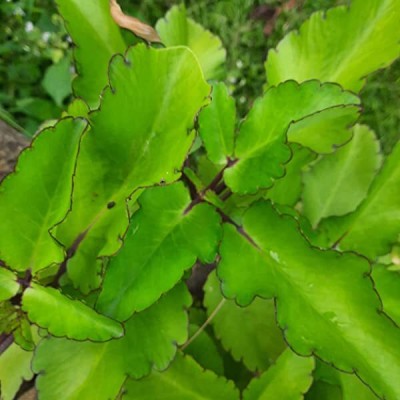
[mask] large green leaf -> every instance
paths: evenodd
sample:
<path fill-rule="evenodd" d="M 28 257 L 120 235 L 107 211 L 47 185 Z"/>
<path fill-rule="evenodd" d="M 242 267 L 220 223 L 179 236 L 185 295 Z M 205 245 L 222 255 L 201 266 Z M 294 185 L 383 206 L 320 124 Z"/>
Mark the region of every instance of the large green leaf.
<path fill-rule="evenodd" d="M 165 187 L 150 188 L 142 195 L 139 201 L 141 208 L 133 217 L 122 249 L 110 262 L 96 307 L 100 312 L 122 321 L 127 319 L 135 312 L 143 310 L 152 304 L 164 293 L 171 289 L 182 277 L 185 270 L 193 266 L 198 257 L 204 263 L 212 263 L 216 255 L 218 243 L 221 237 L 220 218 L 214 208 L 207 204 L 198 204 L 191 208 L 191 199 L 188 191 L 181 182 Z"/>
<path fill-rule="evenodd" d="M 19 283 L 17 281 L 17 276 L 12 272 L 0 266 L 0 302 L 11 298 L 17 294 L 20 287 Z"/>
<path fill-rule="evenodd" d="M 365 126 L 357 125 L 353 131 L 353 139 L 346 145 L 338 149 L 333 155 L 327 155 L 319 160 L 304 176 L 303 202 L 305 215 L 309 218 L 312 225 L 316 226 L 321 219 L 331 216 L 339 216 L 354 211 L 367 195 L 370 186 L 381 163 L 380 146 L 373 132 Z"/>
<path fill-rule="evenodd" d="M 357 104 L 359 100 L 353 94 L 343 91 L 339 86 L 332 84 L 321 85 L 318 81 L 310 81 L 300 85 L 293 81 L 289 81 L 272 88 L 267 91 L 264 96 L 256 100 L 246 119 L 241 126 L 236 142 L 234 155 L 237 161 L 233 166 L 225 170 L 224 176 L 226 184 L 235 192 L 243 194 L 254 193 L 260 188 L 266 188 L 272 185 L 274 179 L 282 177 L 284 170 L 283 164 L 289 161 L 291 153 L 286 143 L 287 139 L 287 132 L 291 124 L 315 113 L 323 115 L 323 111 L 341 104 Z"/>
<path fill-rule="evenodd" d="M 28 351 L 23 350 L 17 345 L 13 343 L 0 355 L 0 392 L 2 400 L 13 400 L 23 380 L 29 381 L 33 376 L 31 369 L 31 362 L 33 353 Z"/>
<path fill-rule="evenodd" d="M 379 256 L 389 253 L 393 243 L 397 242 L 400 231 L 400 214 L 399 209 L 400 187 L 400 143 L 398 143 L 392 152 L 386 159 L 384 164 L 380 171 L 373 181 L 367 197 L 354 213 L 344 217 L 328 219 L 321 224 L 321 228 L 326 234 L 329 239 L 330 244 L 338 243 L 341 250 L 353 250 L 361 253 L 371 259 L 375 259 Z"/>
<path fill-rule="evenodd" d="M 250 304 L 254 296 L 276 297 L 278 323 L 283 330 L 287 341 L 298 354 L 307 355 L 314 353 L 322 359 L 345 371 L 354 371 L 381 396 L 393 400 L 400 397 L 400 350 L 399 345 L 400 331 L 386 315 L 380 312 L 381 304 L 369 276 L 370 266 L 364 258 L 351 253 L 340 253 L 333 251 L 324 251 L 311 247 L 299 231 L 296 221 L 292 217 L 279 215 L 268 202 L 260 202 L 251 207 L 243 217 L 243 227 L 238 230 L 231 224 L 225 224 L 225 232 L 221 247 L 221 262 L 218 267 L 218 274 L 222 281 L 223 292 L 229 298 L 234 297 L 240 305 Z"/>
<path fill-rule="evenodd" d="M 232 300 L 226 300 L 221 308 L 212 320 L 212 323 L 216 336 L 220 339 L 223 346 L 226 350 L 230 351 L 235 360 L 239 361 L 242 360 L 246 367 L 252 371 L 264 371 L 273 363 L 286 346 L 282 334 L 275 321 L 275 308 L 272 300 L 256 299 L 254 302 L 246 307 L 240 307 Z M 221 293 L 219 281 L 213 272 L 208 279 L 205 288 L 205 294 L 204 303 L 207 309 L 208 315 L 212 314 L 223 298 Z"/>
<path fill-rule="evenodd" d="M 56 0 L 59 11 L 65 20 L 67 30 L 75 45 L 74 53 L 78 75 L 73 84 L 75 95 L 82 98 L 87 101 L 91 108 L 97 108 L 99 104 L 101 91 L 108 83 L 107 71 L 110 59 L 114 54 L 124 52 L 126 47 L 119 28 L 112 18 L 110 12 L 109 0 Z"/>
<path fill-rule="evenodd" d="M 183 356 L 179 354 L 166 372 L 154 372 L 149 376 L 139 381 L 128 380 L 125 385 L 126 392 L 121 399 L 126 400 L 134 400 L 138 399 L 145 400 L 165 399 L 182 400 L 232 400 L 239 399 L 239 393 L 232 382 L 219 377 L 210 371 L 204 370 L 189 356 Z"/>
<path fill-rule="evenodd" d="M 79 342 L 71 340 L 51 338 L 43 340 L 37 348 L 33 362 L 33 371 L 39 374 L 36 384 L 40 400 L 52 400 L 56 399 L 75 400 L 89 399 L 104 400 L 115 399 L 127 376 L 138 379 L 150 373 L 151 369 L 162 370 L 168 367 L 176 352 L 176 346 L 184 343 L 187 337 L 187 327 L 188 321 L 185 309 L 191 304 L 191 299 L 184 285 L 179 285 L 166 295 L 157 303 L 147 310 L 136 314 L 125 324 L 125 336 L 120 339 L 115 339 L 105 343 Z"/>
<path fill-rule="evenodd" d="M 64 218 L 70 207 L 72 187 L 72 181 L 81 135 L 86 126 L 86 121 L 67 118 L 59 122 L 55 127 L 46 129 L 36 137 L 31 146 L 23 152 L 19 158 L 15 173 L 8 176 L 2 183 L 0 190 L 0 258 L 11 268 L 20 271 L 30 269 L 35 272 L 53 263 L 60 262 L 64 259 L 64 249 L 54 239 L 49 232 L 54 226 Z"/>
<path fill-rule="evenodd" d="M 216 83 L 213 87 L 211 96 L 212 100 L 210 104 L 202 109 L 199 115 L 199 134 L 202 139 L 209 158 L 214 164 L 225 164 L 228 158 L 233 155 L 234 145 L 234 139 L 236 120 L 236 113 L 235 102 L 233 98 L 229 96 L 228 90 L 224 83 Z"/>
<path fill-rule="evenodd" d="M 392 270 L 388 267 L 383 265 L 376 265 L 373 269 L 372 274 L 375 284 L 377 290 L 379 294 L 383 304 L 383 308 L 386 313 L 400 326 L 400 272 L 397 270 Z"/>
<path fill-rule="evenodd" d="M 127 51 L 126 58 L 120 56 L 115 58 L 110 66 L 110 78 L 111 88 L 104 93 L 101 109 L 92 115 L 92 128 L 82 141 L 81 149 L 77 167 L 74 190 L 72 211 L 57 231 L 57 238 L 69 248 L 80 235 L 87 232 L 85 241 L 93 240 L 98 252 L 95 256 L 110 255 L 116 252 L 121 245 L 120 237 L 124 236 L 128 223 L 126 200 L 140 187 L 150 186 L 162 182 L 172 182 L 180 176 L 179 171 L 193 140 L 192 127 L 197 112 L 204 103 L 210 89 L 204 80 L 199 65 L 193 54 L 189 49 L 182 47 L 163 49 L 153 49 L 140 44 Z M 88 252 L 91 257 L 84 266 L 96 262 L 92 249 Z"/>
<path fill-rule="evenodd" d="M 278 359 L 275 365 L 271 367 L 258 378 L 254 378 L 250 383 L 243 395 L 243 400 L 268 400 L 272 399 L 287 400 L 299 400 L 303 399 L 303 394 L 307 391 L 313 381 L 312 374 L 315 365 L 313 357 L 301 357 L 297 355 L 291 350 L 287 349 Z"/>
<path fill-rule="evenodd" d="M 22 308 L 27 314 L 30 321 L 40 327 L 45 328 L 53 335 L 57 337 L 66 337 L 77 340 L 83 340 L 104 341 L 123 336 L 124 331 L 121 324 L 98 313 L 94 310 L 80 301 L 71 299 L 63 295 L 59 290 L 49 287 L 45 287 L 32 283 L 30 287 L 24 291 L 22 302 Z"/>
<path fill-rule="evenodd" d="M 396 0 L 353 0 L 351 7 L 338 7 L 328 11 L 315 13 L 301 27 L 299 33 L 295 32 L 290 33 L 281 41 L 276 50 L 270 50 L 265 66 L 269 85 L 275 85 L 289 79 L 294 79 L 300 82 L 310 79 L 318 79 L 324 82 L 330 81 L 340 83 L 344 88 L 358 92 L 362 87 L 366 76 L 374 71 L 387 66 L 400 55 L 400 32 L 398 28 L 398 22 L 400 18 L 400 2 Z"/>
<path fill-rule="evenodd" d="M 156 29 L 164 45 L 169 46 L 174 46 L 181 45 L 188 46 L 194 52 L 198 59 L 206 79 L 218 79 L 224 76 L 224 67 L 226 56 L 226 52 L 220 39 L 187 16 L 185 6 L 183 4 L 172 7 L 166 15 L 164 19 L 159 20 L 156 25 Z"/>

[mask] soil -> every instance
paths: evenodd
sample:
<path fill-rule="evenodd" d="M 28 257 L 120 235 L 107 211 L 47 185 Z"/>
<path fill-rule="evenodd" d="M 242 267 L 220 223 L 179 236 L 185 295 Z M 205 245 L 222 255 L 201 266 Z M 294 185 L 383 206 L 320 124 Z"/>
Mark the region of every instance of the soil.
<path fill-rule="evenodd" d="M 23 149 L 29 145 L 30 141 L 27 137 L 21 134 L 12 128 L 4 122 L 0 120 L 0 180 L 2 180 L 8 173 L 12 171 L 14 167 L 19 154 Z"/>

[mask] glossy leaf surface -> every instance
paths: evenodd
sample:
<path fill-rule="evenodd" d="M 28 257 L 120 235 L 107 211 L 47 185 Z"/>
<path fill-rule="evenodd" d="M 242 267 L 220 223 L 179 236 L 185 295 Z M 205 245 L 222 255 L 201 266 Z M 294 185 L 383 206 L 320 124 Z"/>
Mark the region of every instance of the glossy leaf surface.
<path fill-rule="evenodd" d="M 86 232 L 85 241 L 94 240 L 94 245 L 97 249 L 97 256 L 114 254 L 121 245 L 120 237 L 124 236 L 128 223 L 126 199 L 140 187 L 150 186 L 162 182 L 169 183 L 179 178 L 179 171 L 193 140 L 191 132 L 196 114 L 203 104 L 209 92 L 209 87 L 204 80 L 199 66 L 192 52 L 184 47 L 156 50 L 140 44 L 129 50 L 125 57 L 115 57 L 110 67 L 110 80 L 112 88 L 104 93 L 101 109 L 92 115 L 92 129 L 82 142 L 80 155 L 77 167 L 72 211 L 57 231 L 57 238 L 69 247 L 78 237 Z M 89 258 L 86 264 L 95 262 L 96 258 Z M 93 250 L 87 251 L 93 257 Z"/>
<path fill-rule="evenodd" d="M 125 336 L 120 339 L 115 339 L 105 343 L 77 342 L 72 340 L 51 338 L 43 340 L 37 348 L 33 362 L 33 370 L 39 374 L 36 385 L 40 399 L 49 400 L 60 398 L 67 400 L 89 399 L 106 400 L 116 397 L 127 376 L 138 379 L 150 373 L 151 369 L 162 370 L 166 369 L 176 353 L 176 345 L 183 344 L 187 337 L 187 318 L 185 308 L 190 306 L 191 300 L 189 295 L 183 285 L 179 285 L 166 295 L 157 303 L 144 312 L 136 314 L 125 324 Z M 68 368 L 59 368 L 63 364 Z"/>
<path fill-rule="evenodd" d="M 349 143 L 338 149 L 335 153 L 321 158 L 304 176 L 303 202 L 305 214 L 314 226 L 318 224 L 321 219 L 331 216 L 339 216 L 354 211 L 367 195 L 370 186 L 381 163 L 380 147 L 374 133 L 365 126 L 357 125 L 353 131 L 353 138 Z"/>
<path fill-rule="evenodd" d="M 117 53 L 124 53 L 126 46 L 119 28 L 112 18 L 110 12 L 109 0 L 56 0 L 59 10 L 65 21 L 68 32 L 76 46 L 74 52 L 78 72 L 78 76 L 73 82 L 73 86 L 75 95 L 84 99 L 89 104 L 92 109 L 98 107 L 102 90 L 107 86 L 108 82 L 107 72 L 109 63 L 112 56 Z"/>
<path fill-rule="evenodd" d="M 198 59 L 206 79 L 220 79 L 224 74 L 224 65 L 226 57 L 226 52 L 220 39 L 187 16 L 184 4 L 172 7 L 166 15 L 164 19 L 159 20 L 156 25 L 156 29 L 164 45 L 169 47 L 172 46 L 182 45 L 187 46 L 194 52 Z"/>
<path fill-rule="evenodd" d="M 36 137 L 31 146 L 20 155 L 15 171 L 4 180 L 0 188 L 0 218 L 2 222 L 0 226 L 0 258 L 11 268 L 18 271 L 30 269 L 35 272 L 54 263 L 60 263 L 64 257 L 64 249 L 57 243 L 49 232 L 58 223 L 64 218 L 70 207 L 73 178 L 80 140 L 82 134 L 86 126 L 86 121 L 68 118 L 60 121 L 55 127 L 46 129 Z"/>
<path fill-rule="evenodd" d="M 16 295 L 20 287 L 17 281 L 17 276 L 12 272 L 4 268 L 0 268 L 0 302 L 11 298 Z"/>
<path fill-rule="evenodd" d="M 197 258 L 206 263 L 210 263 L 214 260 L 221 235 L 220 218 L 216 211 L 209 204 L 198 204 L 191 208 L 191 199 L 188 191 L 181 182 L 165 187 L 150 188 L 142 195 L 139 201 L 141 209 L 133 217 L 122 249 L 110 262 L 96 308 L 102 313 L 122 321 L 127 319 L 135 312 L 140 311 L 148 307 L 153 303 L 164 293 L 171 289 L 182 277 L 184 271 L 193 266 Z"/>
<path fill-rule="evenodd" d="M 270 368 L 259 377 L 252 380 L 243 395 L 243 400 L 267 400 L 271 399 L 290 400 L 299 400 L 303 399 L 303 395 L 308 389 L 312 382 L 312 372 L 314 368 L 314 359 L 311 357 L 301 357 L 297 355 L 291 350 L 287 349 L 277 360 L 275 365 Z"/>
<path fill-rule="evenodd" d="M 139 381 L 128 380 L 125 386 L 126 392 L 121 399 L 126 400 L 132 400 L 136 399 L 147 400 L 161 399 L 188 400 L 211 400 L 215 399 L 222 400 L 232 400 L 239 399 L 239 394 L 233 383 L 219 377 L 212 372 L 207 370 L 203 370 L 190 356 L 183 356 L 179 353 L 176 358 L 167 371 L 161 372 L 154 372 L 149 376 Z"/>
<path fill-rule="evenodd" d="M 31 284 L 33 285 L 24 292 L 22 303 L 22 308 L 27 314 L 30 321 L 40 327 L 45 328 L 53 335 L 57 337 L 66 337 L 77 340 L 83 340 L 104 341 L 123 336 L 124 331 L 122 325 L 115 321 L 97 313 L 91 308 L 80 301 L 71 299 L 63 295 L 59 290 L 49 287 L 44 287 L 37 284 Z"/>
<path fill-rule="evenodd" d="M 334 107 L 340 104 L 357 104 L 358 100 L 353 94 L 343 91 L 339 86 L 330 84 L 321 85 L 318 81 L 310 81 L 300 85 L 293 81 L 289 81 L 268 90 L 262 98 L 257 99 L 247 117 L 241 126 L 236 142 L 234 155 L 237 160 L 236 164 L 226 170 L 224 174 L 225 181 L 232 191 L 243 194 L 254 193 L 260 188 L 266 188 L 272 185 L 274 179 L 282 177 L 285 170 L 283 165 L 288 162 L 291 156 L 290 150 L 286 143 L 287 139 L 286 134 L 291 124 L 318 112 L 322 115 L 324 110 Z"/>
<path fill-rule="evenodd" d="M 331 9 L 327 13 L 317 12 L 301 26 L 299 33 L 293 32 L 287 35 L 280 43 L 275 50 L 269 52 L 266 65 L 267 78 L 269 85 L 275 85 L 289 79 L 293 79 L 300 82 L 311 79 L 318 79 L 324 82 L 337 82 L 347 89 L 357 92 L 362 88 L 366 76 L 374 71 L 387 66 L 399 56 L 400 50 L 400 33 L 398 27 L 398 22 L 400 18 L 400 3 L 396 0 L 353 0 L 349 8 L 344 6 Z"/>
<path fill-rule="evenodd" d="M 231 353 L 235 360 L 240 361 L 241 359 L 248 369 L 252 371 L 264 371 L 274 362 L 286 347 L 282 334 L 275 321 L 275 308 L 272 300 L 256 299 L 254 302 L 246 307 L 241 307 L 231 300 L 226 300 L 224 304 L 212 320 L 212 325 L 216 335 L 220 340 L 224 348 Z M 221 293 L 219 281 L 214 273 L 209 276 L 205 288 L 205 296 L 204 303 L 207 308 L 207 312 L 209 316 L 216 308 L 223 298 Z"/>
<path fill-rule="evenodd" d="M 228 158 L 233 155 L 234 145 L 234 139 L 236 120 L 236 113 L 235 102 L 233 98 L 229 96 L 228 90 L 224 83 L 218 83 L 213 85 L 210 104 L 202 109 L 199 115 L 199 134 L 202 139 L 209 158 L 214 164 L 225 164 Z"/>
<path fill-rule="evenodd" d="M 307 355 L 314 353 L 324 360 L 345 371 L 357 371 L 360 377 L 372 387 L 379 395 L 388 399 L 396 399 L 400 392 L 400 385 L 398 380 L 400 353 L 396 344 L 400 339 L 400 331 L 387 316 L 376 311 L 382 307 L 369 276 L 369 263 L 363 258 L 351 253 L 338 253 L 334 251 L 324 251 L 311 247 L 298 230 L 297 224 L 292 217 L 279 215 L 269 203 L 257 203 L 243 217 L 243 234 L 231 225 L 225 225 L 225 233 L 221 248 L 221 262 L 218 267 L 218 275 L 222 280 L 223 293 L 229 298 L 234 297 L 240 305 L 249 304 L 256 295 L 267 298 L 276 297 L 278 323 L 284 331 L 286 340 L 298 354 Z"/>

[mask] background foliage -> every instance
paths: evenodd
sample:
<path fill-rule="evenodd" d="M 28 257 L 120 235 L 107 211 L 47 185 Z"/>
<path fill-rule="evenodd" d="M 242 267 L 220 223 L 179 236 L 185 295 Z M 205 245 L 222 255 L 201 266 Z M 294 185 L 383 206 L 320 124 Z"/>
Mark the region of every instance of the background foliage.
<path fill-rule="evenodd" d="M 58 117 L 71 92 L 70 84 L 74 71 L 71 59 L 71 45 L 53 0 L 20 0 L 1 2 L 0 7 L 0 20 L 7 21 L 0 29 L 0 117 L 14 123 L 28 135 L 32 135 L 43 120 Z M 268 49 L 273 48 L 286 33 L 296 28 L 316 10 L 325 10 L 335 5 L 348 4 L 348 0 L 306 0 L 294 2 L 279 0 L 187 0 L 186 4 L 189 16 L 221 37 L 227 52 L 227 71 L 226 82 L 238 101 L 238 112 L 242 117 L 248 111 L 254 99 L 261 94 L 265 78 L 263 65 Z M 371 75 L 361 94 L 364 111 L 361 120 L 375 130 L 382 140 L 384 152 L 388 154 L 399 137 L 400 109 L 400 62 L 396 61 L 390 68 Z M 153 25 L 173 5 L 181 2 L 177 0 L 121 0 L 120 3 L 125 12 L 136 16 Z M 271 16 L 276 8 L 289 3 L 295 4 L 294 8 L 284 7 L 272 25 Z M 266 36 L 264 31 L 266 24 L 272 32 Z"/>

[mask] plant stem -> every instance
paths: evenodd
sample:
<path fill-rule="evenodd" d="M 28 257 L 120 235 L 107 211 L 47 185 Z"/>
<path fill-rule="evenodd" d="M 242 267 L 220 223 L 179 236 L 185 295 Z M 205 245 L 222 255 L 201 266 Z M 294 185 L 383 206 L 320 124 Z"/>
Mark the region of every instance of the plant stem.
<path fill-rule="evenodd" d="M 226 300 L 224 297 L 218 304 L 214 310 L 203 324 L 188 340 L 185 344 L 181 346 L 181 350 L 183 350 L 189 346 L 204 330 L 218 313 L 224 304 L 225 304 Z"/>

